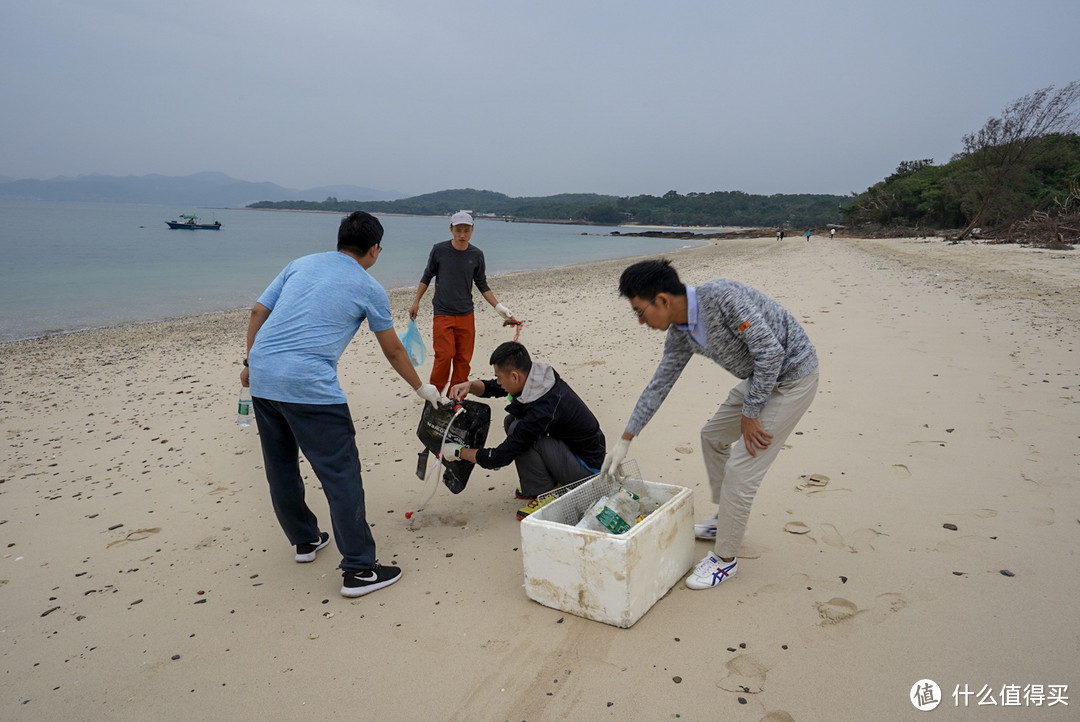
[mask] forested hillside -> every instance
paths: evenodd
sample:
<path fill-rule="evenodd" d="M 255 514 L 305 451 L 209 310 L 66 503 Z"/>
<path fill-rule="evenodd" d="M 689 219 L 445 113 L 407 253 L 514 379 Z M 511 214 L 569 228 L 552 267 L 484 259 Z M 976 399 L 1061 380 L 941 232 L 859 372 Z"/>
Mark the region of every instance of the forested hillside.
<path fill-rule="evenodd" d="M 855 197 L 842 211 L 846 223 L 854 227 L 892 227 L 915 228 L 932 232 L 941 229 L 961 229 L 971 220 L 979 202 L 979 190 L 982 184 L 977 155 L 958 155 L 945 165 L 934 165 L 932 159 L 902 162 L 894 173 Z M 998 193 L 995 202 L 987 207 L 979 223 L 984 230 L 1002 232 L 1040 211 L 1045 212 L 1064 205 L 1080 186 L 1080 136 L 1055 134 L 1035 140 L 1026 156 L 1014 171 L 1012 180 Z"/>
<path fill-rule="evenodd" d="M 1005 240 L 1066 247 L 1080 240 L 1080 136 L 1075 135 L 1080 122 L 1080 81 L 1074 81 L 1057 90 L 1052 85 L 1013 101 L 999 116 L 990 117 L 981 128 L 962 137 L 963 149 L 944 166 L 935 166 L 932 159 L 905 161 L 892 175 L 857 196 L 843 211 L 845 219 L 860 232 L 917 228 L 928 234 L 939 234 L 935 229 L 949 229 L 946 234 L 958 241 L 974 235 Z"/>
<path fill-rule="evenodd" d="M 347 212 L 362 210 L 375 213 L 395 213 L 421 215 L 447 215 L 461 209 L 515 219 L 612 225 L 630 223 L 649 225 L 789 227 L 802 228 L 840 222 L 839 207 L 850 198 L 833 195 L 752 195 L 738 191 L 680 194 L 672 190 L 659 197 L 647 195 L 624 197 L 589 194 L 565 194 L 542 197 L 511 197 L 491 191 L 458 188 L 390 202 L 360 202 L 330 198 L 320 203 L 290 201 L 255 203 L 252 208 L 319 210 Z"/>

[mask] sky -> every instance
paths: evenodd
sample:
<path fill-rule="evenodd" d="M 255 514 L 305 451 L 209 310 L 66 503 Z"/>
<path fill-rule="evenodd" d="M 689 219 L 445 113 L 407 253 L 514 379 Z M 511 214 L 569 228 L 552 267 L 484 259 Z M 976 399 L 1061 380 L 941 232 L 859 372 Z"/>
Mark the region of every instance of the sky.
<path fill-rule="evenodd" d="M 484 189 L 521 197 L 576 192 L 626 196 L 739 190 L 755 194 L 860 192 L 891 173 L 901 161 L 929 158 L 943 164 L 961 149 L 961 139 L 1024 94 L 1080 79 L 1080 3 L 1075 0 L 758 0 L 750 3 L 725 0 L 456 0 L 303 0 L 7 0 L 0 25 L 0 176 L 41 179 L 96 173 L 111 175 L 184 175 L 207 171 L 299 189 L 344 183 L 412 195 L 454 188 Z"/>

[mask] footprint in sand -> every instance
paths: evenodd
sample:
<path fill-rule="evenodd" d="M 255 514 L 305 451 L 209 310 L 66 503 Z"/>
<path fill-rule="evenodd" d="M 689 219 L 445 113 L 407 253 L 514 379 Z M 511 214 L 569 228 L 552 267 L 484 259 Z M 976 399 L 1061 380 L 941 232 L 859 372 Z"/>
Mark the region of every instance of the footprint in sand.
<path fill-rule="evenodd" d="M 954 519 L 962 521 L 973 519 L 988 519 L 995 518 L 998 514 L 997 510 L 986 508 L 980 508 L 965 512 L 961 512 L 946 514 L 944 518 Z"/>
<path fill-rule="evenodd" d="M 988 427 L 988 436 L 993 439 L 1015 439 L 1017 436 L 1016 430 L 1011 427 L 1002 427 L 999 429 L 992 427 Z"/>
<path fill-rule="evenodd" d="M 226 494 L 231 496 L 237 494 L 238 490 L 225 487 L 218 486 L 210 491 L 208 495 L 214 496 Z"/>
<path fill-rule="evenodd" d="M 936 544 L 933 548 L 933 551 L 939 553 L 948 553 L 957 552 L 984 546 L 991 541 L 984 535 L 967 534 L 962 536 L 953 536 Z M 955 532 L 945 532 L 951 535 L 955 535 Z"/>
<path fill-rule="evenodd" d="M 761 718 L 761 722 L 795 722 L 795 718 L 790 714 L 782 710 L 770 712 Z"/>
<path fill-rule="evenodd" d="M 870 528 L 864 528 L 854 531 L 848 544 L 848 549 L 853 553 L 867 552 L 874 551 L 874 541 L 880 536 L 888 536 L 884 533 Z"/>
<path fill-rule="evenodd" d="M 1032 526 L 1048 526 L 1054 524 L 1054 517 L 1055 513 L 1053 508 L 1046 507 L 1034 509 L 1027 519 Z"/>
<path fill-rule="evenodd" d="M 784 531 L 792 534 L 801 535 L 806 534 L 811 530 L 809 526 L 802 522 L 798 521 L 794 521 L 784 524 Z"/>
<path fill-rule="evenodd" d="M 124 538 L 116 540 L 107 544 L 107 548 L 135 541 L 140 541 L 160 532 L 162 528 L 146 528 L 129 531 Z"/>
<path fill-rule="evenodd" d="M 859 613 L 858 606 L 845 598 L 835 597 L 825 602 L 817 603 L 817 609 L 823 624 L 834 624 L 852 618 Z"/>
<path fill-rule="evenodd" d="M 911 477 L 911 473 L 909 469 L 906 465 L 902 464 L 893 464 L 892 467 L 894 471 L 894 477 L 904 479 Z"/>
<path fill-rule="evenodd" d="M 819 580 L 813 578 L 805 574 L 791 574 L 789 580 L 778 582 L 771 582 L 763 585 L 754 591 L 754 595 L 765 594 L 786 593 L 793 587 L 804 588 L 818 583 Z"/>
<path fill-rule="evenodd" d="M 795 487 L 797 491 L 802 491 L 808 488 L 813 489 L 819 489 L 824 487 L 829 483 L 830 478 L 823 474 L 816 473 L 800 475 L 800 483 Z"/>
<path fill-rule="evenodd" d="M 830 523 L 826 523 L 821 525 L 823 530 L 822 541 L 833 548 L 843 549 L 845 546 L 843 537 L 835 526 Z"/>
<path fill-rule="evenodd" d="M 820 602 L 816 606 L 821 621 L 819 625 L 823 627 L 831 627 L 838 624 L 841 629 L 852 621 L 858 619 L 863 624 L 878 624 L 885 620 L 888 616 L 907 607 L 909 602 L 900 593 L 885 593 L 877 596 L 874 605 L 867 609 L 861 609 L 854 603 L 847 599 L 840 597 L 834 597 L 825 602 Z"/>
<path fill-rule="evenodd" d="M 832 547 L 846 550 L 851 553 L 869 552 L 874 550 L 873 542 L 883 533 L 871 528 L 862 528 L 850 533 L 849 538 L 843 536 L 834 524 L 826 523 L 821 525 L 823 530 L 822 541 Z"/>
<path fill-rule="evenodd" d="M 716 686 L 727 691 L 754 694 L 762 692 L 769 667 L 751 655 L 745 654 L 733 658 L 726 663 L 728 675 L 717 682 Z"/>

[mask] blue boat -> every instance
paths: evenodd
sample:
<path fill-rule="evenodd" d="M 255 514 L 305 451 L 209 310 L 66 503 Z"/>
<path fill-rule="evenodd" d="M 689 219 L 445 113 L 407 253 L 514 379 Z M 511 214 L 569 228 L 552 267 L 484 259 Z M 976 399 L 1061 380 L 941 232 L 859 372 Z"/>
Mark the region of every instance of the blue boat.
<path fill-rule="evenodd" d="M 221 223 L 216 221 L 211 224 L 200 224 L 198 216 L 190 215 L 179 215 L 180 221 L 165 221 L 170 229 L 207 230 L 218 230 L 222 227 Z"/>

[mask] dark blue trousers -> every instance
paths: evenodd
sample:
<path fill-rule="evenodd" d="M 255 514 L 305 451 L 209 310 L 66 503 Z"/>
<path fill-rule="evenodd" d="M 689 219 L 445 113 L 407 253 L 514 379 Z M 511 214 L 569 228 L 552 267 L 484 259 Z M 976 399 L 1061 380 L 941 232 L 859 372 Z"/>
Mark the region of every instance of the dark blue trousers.
<path fill-rule="evenodd" d="M 305 502 L 305 489 L 299 466 L 299 451 L 303 453 L 321 484 L 329 505 L 334 540 L 342 556 L 341 569 L 361 571 L 373 568 L 376 560 L 374 540 L 367 522 L 360 462 L 355 440 L 355 430 L 347 404 L 325 405 L 297 404 L 257 398 L 252 398 L 274 512 L 290 543 L 295 545 L 318 540 L 320 530 L 316 517 Z"/>

